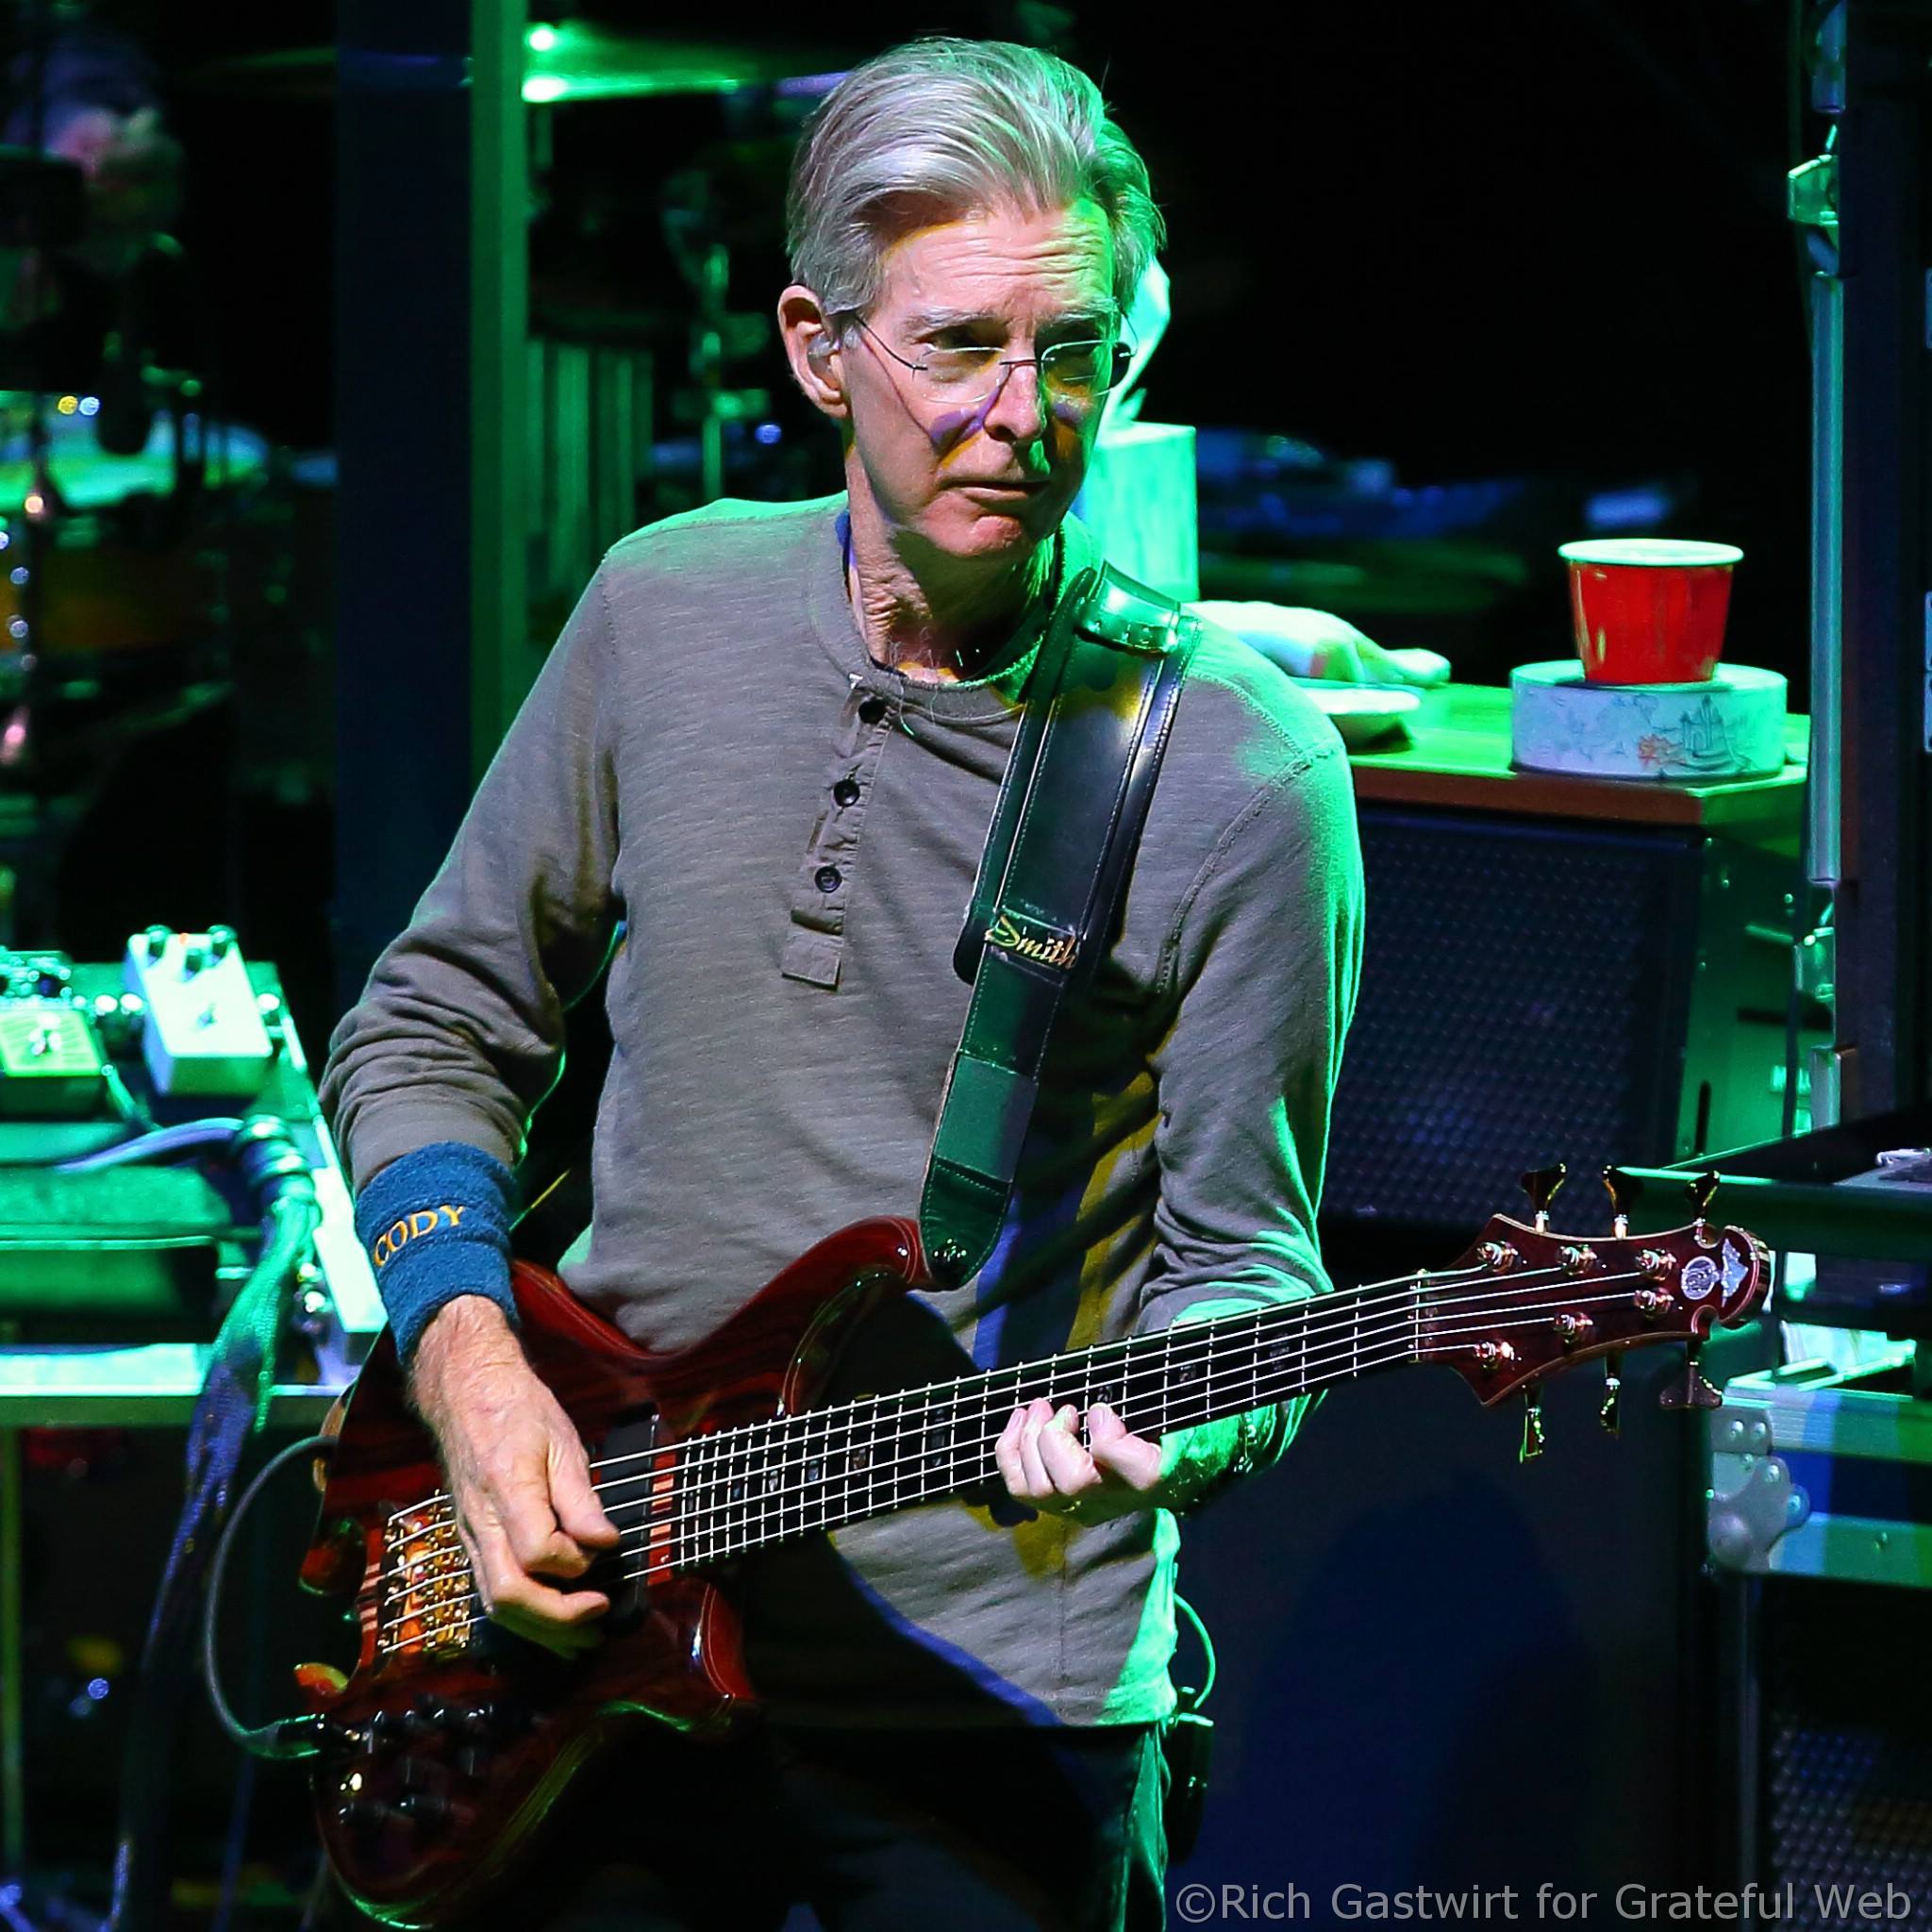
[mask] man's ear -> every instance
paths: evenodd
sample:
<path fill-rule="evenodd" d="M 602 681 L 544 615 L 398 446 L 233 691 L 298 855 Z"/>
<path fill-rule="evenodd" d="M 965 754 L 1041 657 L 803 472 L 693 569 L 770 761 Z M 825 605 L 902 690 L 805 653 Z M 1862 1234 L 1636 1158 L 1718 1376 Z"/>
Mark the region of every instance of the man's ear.
<path fill-rule="evenodd" d="M 824 413 L 841 422 L 849 419 L 849 408 L 841 365 L 841 351 L 835 329 L 815 293 L 802 285 L 791 285 L 783 291 L 777 304 L 777 322 L 793 376 L 804 396 Z"/>

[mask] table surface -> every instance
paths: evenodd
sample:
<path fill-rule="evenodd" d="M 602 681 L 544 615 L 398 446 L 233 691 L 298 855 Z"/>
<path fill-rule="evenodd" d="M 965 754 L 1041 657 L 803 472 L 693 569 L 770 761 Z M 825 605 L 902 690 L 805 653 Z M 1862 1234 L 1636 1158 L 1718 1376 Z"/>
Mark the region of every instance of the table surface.
<path fill-rule="evenodd" d="M 1698 827 L 1751 842 L 1782 843 L 1795 834 L 1804 790 L 1808 721 L 1801 715 L 1787 716 L 1785 769 L 1767 778 L 1705 782 L 1598 778 L 1513 770 L 1510 763 L 1510 692 L 1503 687 L 1451 684 L 1422 694 L 1422 708 L 1408 718 L 1409 741 L 1392 740 L 1351 754 L 1357 800 L 1645 824 Z"/>

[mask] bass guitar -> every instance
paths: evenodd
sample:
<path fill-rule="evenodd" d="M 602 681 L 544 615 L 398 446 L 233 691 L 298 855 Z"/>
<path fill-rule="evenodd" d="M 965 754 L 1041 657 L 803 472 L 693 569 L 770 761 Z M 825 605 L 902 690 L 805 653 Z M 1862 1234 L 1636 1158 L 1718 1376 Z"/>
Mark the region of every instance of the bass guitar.
<path fill-rule="evenodd" d="M 387 1335 L 341 1405 L 304 1584 L 352 1606 L 361 1641 L 353 1672 L 303 1666 L 313 1795 L 325 1851 L 349 1895 L 376 1919 L 399 1927 L 444 1927 L 500 1886 L 575 1774 L 631 1724 L 657 1722 L 699 1734 L 724 1730 L 756 1705 L 720 1566 L 767 1546 L 998 1481 L 992 1446 L 1015 1407 L 1040 1397 L 1086 1408 L 1103 1400 L 1149 1438 L 1408 1363 L 1441 1363 L 1461 1375 L 1485 1404 L 1529 1397 L 1525 1454 L 1541 1445 L 1533 1403 L 1542 1382 L 1584 1359 L 1607 1359 L 1612 1425 L 1618 1357 L 1625 1349 L 1687 1341 L 1691 1357 L 1665 1406 L 1709 1407 L 1719 1399 L 1696 1373 L 1695 1350 L 1714 1325 L 1740 1323 L 1765 1291 L 1769 1256 L 1753 1235 L 1707 1220 L 1706 1190 L 1693 1224 L 1671 1233 L 1587 1239 L 1551 1232 L 1543 1196 L 1531 1223 L 1497 1216 L 1454 1266 L 946 1381 L 832 1403 L 822 1394 L 841 1341 L 879 1298 L 927 1283 L 915 1224 L 895 1218 L 862 1222 L 813 1247 L 703 1344 L 677 1356 L 647 1354 L 572 1297 L 553 1274 L 518 1262 L 514 1279 L 526 1355 L 581 1431 L 598 1494 L 624 1540 L 583 1581 L 611 1596 L 602 1645 L 568 1663 L 488 1624 L 475 1591 L 430 1436 L 410 1408 Z"/>

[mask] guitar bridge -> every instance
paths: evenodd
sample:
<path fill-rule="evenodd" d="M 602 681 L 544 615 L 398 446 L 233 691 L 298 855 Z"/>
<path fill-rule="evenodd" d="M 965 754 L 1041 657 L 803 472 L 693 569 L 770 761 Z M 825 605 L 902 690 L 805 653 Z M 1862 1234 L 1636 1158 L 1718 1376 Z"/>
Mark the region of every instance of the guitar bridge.
<path fill-rule="evenodd" d="M 392 1656 L 405 1651 L 442 1660 L 460 1655 L 468 1648 L 478 1607 L 466 1552 L 462 1547 L 450 1500 L 441 1498 L 388 1514 L 376 1597 L 378 1655 Z"/>

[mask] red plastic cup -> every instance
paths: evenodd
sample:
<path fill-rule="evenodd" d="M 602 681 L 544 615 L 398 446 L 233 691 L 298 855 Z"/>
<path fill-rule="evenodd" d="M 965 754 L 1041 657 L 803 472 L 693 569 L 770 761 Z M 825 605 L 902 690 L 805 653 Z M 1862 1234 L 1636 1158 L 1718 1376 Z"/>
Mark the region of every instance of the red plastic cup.
<path fill-rule="evenodd" d="M 1711 678 L 1722 653 L 1733 569 L 1744 553 L 1733 545 L 1657 538 L 1577 541 L 1558 547 L 1568 568 L 1576 648 L 1587 679 L 1624 685 L 1706 682 Z"/>

